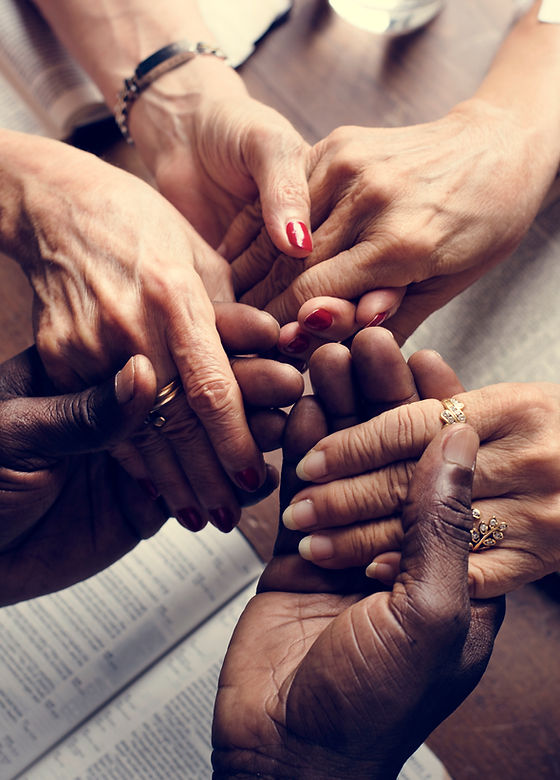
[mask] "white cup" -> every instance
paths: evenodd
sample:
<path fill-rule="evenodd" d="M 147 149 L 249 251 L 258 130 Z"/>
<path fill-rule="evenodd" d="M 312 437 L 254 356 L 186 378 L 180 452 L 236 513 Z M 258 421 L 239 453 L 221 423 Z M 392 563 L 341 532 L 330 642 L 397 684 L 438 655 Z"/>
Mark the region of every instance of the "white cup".
<path fill-rule="evenodd" d="M 444 0 L 329 0 L 329 4 L 342 18 L 358 27 L 375 33 L 391 35 L 400 35 L 408 33 L 426 24 L 440 11 L 444 4 Z"/>

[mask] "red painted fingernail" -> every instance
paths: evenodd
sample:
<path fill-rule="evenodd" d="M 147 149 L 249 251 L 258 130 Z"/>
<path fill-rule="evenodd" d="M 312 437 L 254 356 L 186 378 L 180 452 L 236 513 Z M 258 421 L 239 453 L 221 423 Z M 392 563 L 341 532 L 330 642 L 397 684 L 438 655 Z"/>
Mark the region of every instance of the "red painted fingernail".
<path fill-rule="evenodd" d="M 198 532 L 206 525 L 206 521 L 201 516 L 197 510 L 193 508 L 185 508 L 176 512 L 176 518 L 179 523 L 188 530 L 192 532 Z"/>
<path fill-rule="evenodd" d="M 388 317 L 389 312 L 383 312 L 376 315 L 365 327 L 373 327 L 381 325 Z"/>
<path fill-rule="evenodd" d="M 232 531 L 235 526 L 235 521 L 232 512 L 226 508 L 217 508 L 219 509 L 210 510 L 209 513 L 212 518 L 212 523 L 216 528 L 224 533 L 228 533 Z"/>
<path fill-rule="evenodd" d="M 254 492 L 260 485 L 260 481 L 258 473 L 254 468 L 247 468 L 235 474 L 235 479 L 243 490 L 250 492 Z"/>
<path fill-rule="evenodd" d="M 157 500 L 160 495 L 156 487 L 152 481 L 148 479 L 139 479 L 138 483 L 149 497 L 153 501 Z"/>
<path fill-rule="evenodd" d="M 310 252 L 312 249 L 312 240 L 305 223 L 298 221 L 290 221 L 286 227 L 286 234 L 291 245 L 297 248 L 306 250 Z"/>
<path fill-rule="evenodd" d="M 287 344 L 284 348 L 284 350 L 290 353 L 299 353 L 303 352 L 308 349 L 310 343 L 308 338 L 304 334 L 299 334 Z"/>
<path fill-rule="evenodd" d="M 304 320 L 304 324 L 311 329 L 321 331 L 328 329 L 333 324 L 334 318 L 330 312 L 322 308 L 318 308 L 310 313 Z"/>

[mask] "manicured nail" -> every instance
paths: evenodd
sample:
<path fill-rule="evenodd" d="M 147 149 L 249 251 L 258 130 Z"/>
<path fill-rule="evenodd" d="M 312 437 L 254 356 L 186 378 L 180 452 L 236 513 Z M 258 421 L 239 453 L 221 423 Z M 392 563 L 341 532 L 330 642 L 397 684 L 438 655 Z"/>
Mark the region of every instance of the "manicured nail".
<path fill-rule="evenodd" d="M 318 308 L 311 312 L 304 320 L 305 326 L 313 330 L 322 331 L 326 330 L 333 324 L 334 318 L 330 312 L 322 308 Z"/>
<path fill-rule="evenodd" d="M 310 499 L 305 499 L 287 507 L 282 516 L 282 521 L 286 528 L 293 530 L 306 530 L 315 526 L 317 521 L 314 505 Z"/>
<path fill-rule="evenodd" d="M 192 532 L 197 532 L 206 526 L 206 522 L 195 508 L 185 508 L 176 512 L 176 518 L 179 523 L 188 530 Z"/>
<path fill-rule="evenodd" d="M 121 370 L 115 375 L 115 393 L 117 400 L 120 405 L 124 405 L 130 401 L 134 395 L 134 389 L 135 371 L 134 358 L 131 358 Z"/>
<path fill-rule="evenodd" d="M 304 334 L 299 334 L 283 348 L 286 352 L 293 353 L 297 354 L 306 351 L 309 347 L 310 341 Z"/>
<path fill-rule="evenodd" d="M 385 312 L 379 313 L 364 327 L 374 327 L 380 325 L 387 319 L 389 312 Z"/>
<path fill-rule="evenodd" d="M 212 519 L 212 524 L 219 530 L 224 533 L 228 533 L 232 531 L 235 526 L 235 521 L 232 512 L 227 508 L 221 508 L 208 511 Z"/>
<path fill-rule="evenodd" d="M 312 248 L 312 242 L 311 237 L 305 223 L 298 221 L 290 221 L 286 227 L 286 234 L 291 245 L 297 248 L 306 250 L 306 251 L 311 252 Z"/>
<path fill-rule="evenodd" d="M 254 492 L 260 485 L 260 479 L 258 473 L 254 468 L 251 467 L 238 472 L 234 475 L 237 482 L 242 489 L 248 492 Z"/>
<path fill-rule="evenodd" d="M 472 428 L 466 427 L 456 429 L 452 429 L 443 444 L 443 454 L 446 461 L 469 469 L 474 470 L 479 441 L 476 433 Z"/>
<path fill-rule="evenodd" d="M 304 537 L 299 543 L 298 548 L 299 555 L 306 560 L 314 562 L 324 561 L 333 558 L 335 553 L 334 546 L 331 538 L 325 535 L 312 535 Z"/>
<path fill-rule="evenodd" d="M 154 501 L 158 499 L 160 495 L 156 487 L 152 481 L 148 479 L 139 479 L 138 482 L 139 484 L 150 499 Z"/>
<path fill-rule="evenodd" d="M 323 477 L 328 474 L 326 455 L 323 451 L 310 450 L 308 454 L 299 462 L 296 468 L 296 473 L 299 478 L 306 481 L 314 481 Z"/>
<path fill-rule="evenodd" d="M 376 579 L 382 582 L 391 583 L 395 580 L 399 573 L 399 570 L 389 564 L 372 562 L 366 569 L 365 573 L 368 578 Z"/>

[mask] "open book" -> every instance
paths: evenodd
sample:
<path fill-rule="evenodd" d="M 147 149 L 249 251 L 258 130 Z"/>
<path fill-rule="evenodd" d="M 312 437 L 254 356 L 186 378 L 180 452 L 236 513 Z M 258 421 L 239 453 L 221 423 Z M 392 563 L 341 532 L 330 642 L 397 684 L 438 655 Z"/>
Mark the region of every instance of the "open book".
<path fill-rule="evenodd" d="M 0 4 L 0 126 L 9 129 L 61 138 L 66 138 L 78 127 L 109 116 L 110 112 L 97 88 L 59 42 L 30 0 L 3 0 Z M 271 26 L 289 11 L 293 0 L 204 0 L 200 7 L 207 24 L 216 36 L 216 41 L 227 53 L 230 63 L 236 67 L 252 53 L 255 44 Z"/>
<path fill-rule="evenodd" d="M 210 526 L 199 534 L 189 534 L 171 519 L 155 537 L 142 543 L 109 569 L 69 589 L 0 610 L 0 780 L 155 780 L 208 780 L 211 776 L 211 722 L 218 675 L 232 629 L 252 593 L 263 564 L 238 530 L 225 537 Z M 404 766 L 401 780 L 442 780 L 447 776 L 437 758 L 424 746 Z"/>

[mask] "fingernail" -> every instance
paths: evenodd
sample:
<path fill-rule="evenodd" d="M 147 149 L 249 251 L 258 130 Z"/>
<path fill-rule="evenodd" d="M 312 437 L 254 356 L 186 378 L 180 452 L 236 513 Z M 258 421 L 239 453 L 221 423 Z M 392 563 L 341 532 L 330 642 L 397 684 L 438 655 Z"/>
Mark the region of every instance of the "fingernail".
<path fill-rule="evenodd" d="M 152 481 L 148 479 L 139 479 L 138 483 L 142 488 L 149 498 L 154 501 L 158 499 L 160 495 L 156 487 Z"/>
<path fill-rule="evenodd" d="M 473 470 L 475 466 L 476 457 L 478 449 L 478 436 L 472 428 L 466 427 L 453 429 L 443 443 L 443 454 L 446 461 Z"/>
<path fill-rule="evenodd" d="M 399 574 L 399 570 L 389 564 L 372 562 L 366 569 L 365 573 L 368 578 L 376 579 L 382 582 L 393 582 Z"/>
<path fill-rule="evenodd" d="M 300 221 L 290 221 L 286 227 L 286 234 L 291 245 L 297 248 L 306 250 L 310 252 L 312 249 L 312 240 L 306 225 Z"/>
<path fill-rule="evenodd" d="M 310 341 L 304 334 L 299 334 L 287 344 L 284 348 L 285 351 L 291 353 L 300 353 L 306 351 L 309 347 Z"/>
<path fill-rule="evenodd" d="M 206 521 L 201 516 L 199 512 L 194 508 L 185 508 L 176 512 L 176 518 L 179 523 L 188 530 L 192 532 L 198 532 L 206 525 Z"/>
<path fill-rule="evenodd" d="M 224 533 L 228 533 L 232 531 L 235 526 L 235 521 L 232 512 L 227 508 L 221 508 L 208 511 L 212 519 L 212 524 L 219 530 Z"/>
<path fill-rule="evenodd" d="M 248 492 L 253 492 L 259 488 L 260 480 L 258 473 L 254 468 L 251 467 L 238 472 L 234 476 L 236 480 L 242 489 Z"/>
<path fill-rule="evenodd" d="M 315 509 L 313 503 L 310 499 L 305 499 L 287 507 L 282 516 L 282 521 L 286 528 L 293 530 L 306 530 L 315 526 L 317 521 Z"/>
<path fill-rule="evenodd" d="M 311 535 L 303 538 L 298 545 L 298 551 L 301 557 L 307 560 L 315 562 L 327 560 L 333 558 L 335 552 L 333 543 L 330 537 L 323 535 Z"/>
<path fill-rule="evenodd" d="M 305 326 L 315 330 L 322 331 L 328 329 L 333 324 L 334 318 L 330 312 L 322 308 L 318 308 L 310 313 L 304 320 Z"/>
<path fill-rule="evenodd" d="M 319 451 L 311 450 L 298 464 L 296 468 L 296 473 L 299 478 L 306 481 L 314 481 L 323 477 L 328 474 L 326 455 L 323 451 Z"/>
<path fill-rule="evenodd" d="M 387 318 L 389 313 L 388 311 L 376 314 L 375 317 L 364 327 L 373 327 L 381 325 Z"/>
<path fill-rule="evenodd" d="M 131 358 L 121 370 L 115 375 L 115 394 L 119 404 L 124 405 L 132 400 L 134 393 L 135 367 L 134 362 L 134 358 Z"/>

